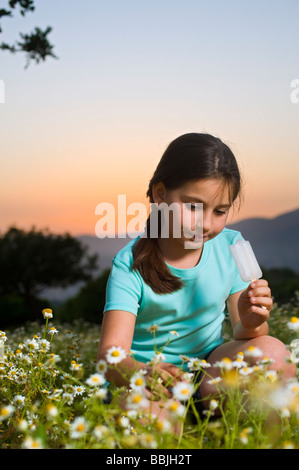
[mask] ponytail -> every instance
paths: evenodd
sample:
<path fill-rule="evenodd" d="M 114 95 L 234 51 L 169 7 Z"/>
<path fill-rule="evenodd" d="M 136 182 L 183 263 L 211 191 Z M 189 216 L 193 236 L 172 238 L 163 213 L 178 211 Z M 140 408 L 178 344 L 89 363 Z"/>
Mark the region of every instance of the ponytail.
<path fill-rule="evenodd" d="M 140 238 L 135 245 L 133 251 L 133 255 L 134 261 L 132 266 L 132 270 L 137 269 L 144 280 L 152 289 L 156 294 L 167 294 L 178 290 L 183 287 L 183 282 L 177 277 L 172 274 L 163 259 L 162 254 L 157 241 L 157 238 L 152 238 L 149 236 L 150 232 L 150 215 L 147 221 L 146 228 L 147 238 L 143 237 Z"/>

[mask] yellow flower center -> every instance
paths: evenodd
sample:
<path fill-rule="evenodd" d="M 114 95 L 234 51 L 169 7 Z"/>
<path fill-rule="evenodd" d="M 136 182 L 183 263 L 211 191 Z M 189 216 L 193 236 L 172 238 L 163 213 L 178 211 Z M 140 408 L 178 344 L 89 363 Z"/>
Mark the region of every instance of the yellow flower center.
<path fill-rule="evenodd" d="M 120 352 L 118 350 L 114 350 L 111 355 L 114 357 L 116 357 L 120 356 Z"/>
<path fill-rule="evenodd" d="M 172 403 L 169 408 L 171 411 L 176 412 L 178 408 L 178 404 L 176 403 Z"/>
<path fill-rule="evenodd" d="M 134 402 L 132 403 L 138 404 L 141 400 L 142 396 L 141 398 L 141 395 L 135 395 L 132 401 Z"/>
<path fill-rule="evenodd" d="M 143 379 L 141 378 L 137 378 L 139 379 L 136 379 L 135 383 L 137 386 L 141 386 L 143 383 Z"/>
<path fill-rule="evenodd" d="M 83 432 L 85 429 L 85 425 L 82 423 L 81 423 L 77 425 L 77 431 L 79 432 Z"/>
<path fill-rule="evenodd" d="M 290 322 L 295 323 L 296 323 L 298 322 L 298 318 L 293 316 L 292 318 L 291 316 Z"/>

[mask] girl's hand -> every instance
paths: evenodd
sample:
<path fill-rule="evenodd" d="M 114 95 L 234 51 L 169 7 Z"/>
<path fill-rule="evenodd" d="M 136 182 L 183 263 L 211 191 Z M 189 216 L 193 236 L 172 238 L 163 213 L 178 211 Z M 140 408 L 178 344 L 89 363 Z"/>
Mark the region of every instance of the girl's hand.
<path fill-rule="evenodd" d="M 240 320 L 243 326 L 250 329 L 258 327 L 268 320 L 273 304 L 271 296 L 271 291 L 266 280 L 262 279 L 252 281 L 246 290 L 242 292 L 239 298 L 238 305 Z"/>
<path fill-rule="evenodd" d="M 158 400 L 163 397 L 170 398 L 172 394 L 170 389 L 176 384 L 179 379 L 183 374 L 183 371 L 174 365 L 170 363 L 161 362 L 146 368 L 147 372 L 147 390 L 152 394 L 153 398 Z"/>

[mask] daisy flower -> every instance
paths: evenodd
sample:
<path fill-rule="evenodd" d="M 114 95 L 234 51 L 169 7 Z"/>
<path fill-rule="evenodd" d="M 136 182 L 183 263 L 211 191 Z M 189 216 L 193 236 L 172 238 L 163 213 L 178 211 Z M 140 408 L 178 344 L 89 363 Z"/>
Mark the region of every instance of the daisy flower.
<path fill-rule="evenodd" d="M 247 427 L 249 428 L 246 428 L 242 431 L 241 432 L 239 435 L 239 439 L 241 443 L 246 444 L 248 443 L 248 434 L 252 432 L 252 428 L 251 427 Z"/>
<path fill-rule="evenodd" d="M 76 439 L 80 438 L 81 437 L 87 432 L 88 428 L 88 424 L 84 417 L 78 417 L 77 416 L 71 425 L 71 435 L 70 433 L 71 438 Z"/>
<path fill-rule="evenodd" d="M 83 386 L 77 386 L 73 387 L 75 388 L 75 394 L 74 394 L 75 396 L 80 395 L 82 395 L 85 391 L 85 387 Z"/>
<path fill-rule="evenodd" d="M 294 316 L 292 317 L 291 318 L 289 322 L 287 322 L 287 327 L 292 330 L 295 331 L 299 331 L 299 318 Z"/>
<path fill-rule="evenodd" d="M 277 371 L 275 370 L 269 370 L 265 372 L 265 377 L 269 379 L 271 382 L 275 382 L 277 380 L 278 376 Z"/>
<path fill-rule="evenodd" d="M 221 361 L 216 361 L 214 365 L 216 367 L 220 367 L 222 369 L 229 370 L 233 368 L 233 361 L 231 361 L 231 359 L 227 357 L 225 357 L 220 360 Z"/>
<path fill-rule="evenodd" d="M 165 359 L 166 359 L 164 354 L 160 352 L 156 352 L 154 356 L 152 358 L 150 362 L 150 364 L 157 364 L 157 363 L 165 361 Z"/>
<path fill-rule="evenodd" d="M 38 341 L 34 338 L 30 339 L 28 339 L 25 344 L 27 348 L 35 350 L 38 350 L 39 346 L 39 345 Z"/>
<path fill-rule="evenodd" d="M 117 418 L 117 424 L 121 427 L 126 428 L 130 425 L 130 421 L 129 421 L 128 417 L 122 415 Z"/>
<path fill-rule="evenodd" d="M 258 361 L 258 365 L 269 365 L 273 363 L 274 361 L 274 360 L 267 357 L 264 357 L 264 358 Z"/>
<path fill-rule="evenodd" d="M 12 405 L 5 405 L 7 406 L 3 406 L 0 410 L 0 421 L 3 421 L 8 418 L 12 415 L 15 409 Z"/>
<path fill-rule="evenodd" d="M 25 396 L 21 395 L 16 395 L 13 400 L 15 405 L 20 406 L 24 404 L 25 400 Z"/>
<path fill-rule="evenodd" d="M 97 387 L 102 385 L 105 383 L 105 379 L 103 375 L 98 373 L 94 373 L 96 374 L 92 374 L 86 381 L 86 384 L 92 387 Z"/>
<path fill-rule="evenodd" d="M 158 432 L 166 433 L 170 431 L 171 429 L 171 424 L 168 420 L 164 419 L 159 419 L 155 424 L 155 426 Z"/>
<path fill-rule="evenodd" d="M 214 411 L 219 405 L 218 401 L 214 399 L 211 399 L 209 403 L 209 406 L 210 410 Z"/>
<path fill-rule="evenodd" d="M 186 407 L 182 404 L 179 402 L 175 400 L 171 400 L 166 403 L 166 407 L 173 416 L 182 417 L 184 414 L 186 410 Z"/>
<path fill-rule="evenodd" d="M 48 308 L 42 310 L 42 314 L 44 318 L 45 319 L 54 317 L 53 316 L 52 309 Z"/>
<path fill-rule="evenodd" d="M 203 368 L 207 368 L 211 366 L 210 362 L 209 364 L 205 359 L 194 358 L 190 358 L 190 359 L 187 365 L 190 371 L 197 371 Z"/>
<path fill-rule="evenodd" d="M 194 388 L 193 384 L 188 382 L 182 381 L 183 382 L 179 382 L 173 387 L 172 391 L 175 398 L 181 401 L 185 401 L 189 399 L 192 395 L 194 390 Z"/>
<path fill-rule="evenodd" d="M 42 439 L 38 438 L 27 437 L 23 442 L 22 447 L 25 449 L 43 449 Z"/>
<path fill-rule="evenodd" d="M 172 330 L 169 332 L 171 336 L 178 337 L 179 337 L 179 334 L 176 330 Z"/>
<path fill-rule="evenodd" d="M 144 434 L 142 434 L 139 439 L 140 439 L 140 442 L 143 447 L 148 448 L 154 449 L 157 448 L 158 444 L 153 435 L 148 433 Z"/>
<path fill-rule="evenodd" d="M 102 400 L 106 398 L 107 396 L 107 389 L 105 388 L 100 388 L 95 391 L 94 396 L 96 398 L 102 399 Z"/>
<path fill-rule="evenodd" d="M 249 346 L 244 352 L 245 356 L 254 358 L 262 356 L 263 353 L 261 349 L 257 347 L 252 345 L 253 346 Z"/>
<path fill-rule="evenodd" d="M 222 378 L 218 376 L 219 377 L 216 377 L 207 381 L 208 384 L 215 385 L 222 381 L 223 380 Z"/>
<path fill-rule="evenodd" d="M 106 356 L 107 362 L 111 364 L 115 364 L 121 362 L 126 357 L 126 353 L 125 350 L 120 347 L 116 347 L 112 346 L 107 352 Z"/>
<path fill-rule="evenodd" d="M 240 367 L 239 373 L 243 376 L 247 376 L 251 374 L 254 370 L 254 369 L 255 368 L 246 366 L 241 368 Z"/>
<path fill-rule="evenodd" d="M 50 327 L 48 330 L 48 334 L 52 335 L 57 334 L 58 334 L 59 331 L 54 327 Z"/>
<path fill-rule="evenodd" d="M 159 329 L 160 328 L 159 325 L 155 324 L 152 325 L 148 328 L 147 329 L 148 332 L 153 333 Z"/>
<path fill-rule="evenodd" d="M 76 361 L 71 361 L 71 364 L 70 369 L 73 370 L 80 370 L 83 365 L 82 363 L 76 363 Z"/>
<path fill-rule="evenodd" d="M 146 371 L 145 370 L 141 370 L 134 374 L 133 374 L 130 380 L 130 387 L 135 390 L 140 391 L 146 386 L 146 381 L 144 377 L 144 376 L 146 373 Z"/>
<path fill-rule="evenodd" d="M 58 410 L 56 406 L 51 403 L 48 403 L 45 408 L 46 414 L 50 417 L 52 418 L 57 416 L 58 414 Z"/>
<path fill-rule="evenodd" d="M 96 368 L 97 372 L 101 373 L 103 376 L 107 370 L 107 363 L 106 361 L 101 359 L 102 360 L 99 360 L 96 364 Z"/>
<path fill-rule="evenodd" d="M 128 406 L 131 408 L 135 409 L 139 409 L 148 407 L 149 403 L 147 399 L 140 393 L 137 391 L 132 391 L 134 392 L 130 393 L 127 399 Z"/>
<path fill-rule="evenodd" d="M 243 359 L 243 357 L 239 356 L 233 361 L 232 362 L 233 367 L 239 368 L 246 367 L 247 365 L 247 364 Z"/>

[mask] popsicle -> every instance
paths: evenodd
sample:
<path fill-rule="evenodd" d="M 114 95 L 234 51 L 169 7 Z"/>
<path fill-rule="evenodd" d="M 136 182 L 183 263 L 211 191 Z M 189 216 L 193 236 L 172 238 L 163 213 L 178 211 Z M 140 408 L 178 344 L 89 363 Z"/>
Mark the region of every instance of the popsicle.
<path fill-rule="evenodd" d="M 234 244 L 230 246 L 230 250 L 238 269 L 241 279 L 245 282 L 250 282 L 258 279 L 262 277 L 262 272 L 249 241 L 239 240 Z"/>
<path fill-rule="evenodd" d="M 245 282 L 250 282 L 258 279 L 262 277 L 262 272 L 249 241 L 239 240 L 234 244 L 230 246 L 230 250 L 238 269 L 241 279 Z M 267 308 L 264 306 L 260 306 L 264 309 Z"/>

